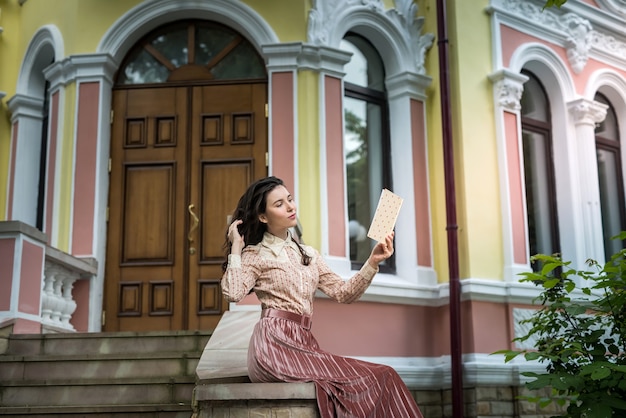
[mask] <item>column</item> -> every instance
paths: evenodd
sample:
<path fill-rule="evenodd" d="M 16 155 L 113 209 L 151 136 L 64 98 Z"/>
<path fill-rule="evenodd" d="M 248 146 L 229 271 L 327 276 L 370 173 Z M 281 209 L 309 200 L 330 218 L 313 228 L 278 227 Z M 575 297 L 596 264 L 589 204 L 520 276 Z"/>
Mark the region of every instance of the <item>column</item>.
<path fill-rule="evenodd" d="M 598 173 L 595 139 L 595 124 L 602 122 L 606 116 L 607 105 L 583 98 L 579 98 L 567 104 L 576 128 L 577 153 L 578 161 L 577 167 L 580 201 L 583 206 L 584 242 L 585 259 L 591 258 L 600 262 L 604 260 L 603 242 Z"/>
<path fill-rule="evenodd" d="M 521 133 L 520 102 L 523 90 L 523 83 L 528 80 L 527 76 L 504 69 L 491 74 L 489 77 L 493 84 L 497 142 L 500 177 L 504 271 L 503 269 L 504 280 L 511 282 L 519 280 L 519 273 L 530 270 L 530 266 L 526 222 L 527 224 L 523 178 Z"/>

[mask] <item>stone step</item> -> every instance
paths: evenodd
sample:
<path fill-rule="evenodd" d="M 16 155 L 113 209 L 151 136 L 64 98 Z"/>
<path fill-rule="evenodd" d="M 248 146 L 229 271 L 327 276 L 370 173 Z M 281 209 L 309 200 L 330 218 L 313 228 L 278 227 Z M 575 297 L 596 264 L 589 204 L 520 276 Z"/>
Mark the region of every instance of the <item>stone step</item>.
<path fill-rule="evenodd" d="M 5 354 L 0 356 L 0 417 L 90 417 L 189 418 L 192 413 L 191 401 L 196 379 L 195 370 L 201 354 L 212 333 L 195 331 L 191 332 L 180 331 L 176 332 L 142 332 L 24 335 L 10 335 L 7 339 Z"/>
<path fill-rule="evenodd" d="M 171 405 L 167 404 L 156 404 L 154 405 L 93 405 L 89 406 L 33 407 L 14 407 L 4 408 L 0 407 L 0 417 L 12 417 L 17 418 L 21 417 L 36 418 L 63 418 L 61 417 L 78 418 L 88 417 L 91 418 L 125 417 L 142 418 L 190 418 L 192 411 L 191 406 L 187 404 L 180 405 L 178 404 Z"/>
<path fill-rule="evenodd" d="M 60 379 L 112 379 L 193 376 L 200 357 L 200 352 L 182 353 L 178 352 L 168 353 L 157 352 L 147 354 L 73 355 L 75 356 L 59 355 L 10 356 L 0 356 L 0 381 L 34 381 L 42 379 L 53 381 Z"/>
<path fill-rule="evenodd" d="M 29 334 L 9 335 L 6 355 L 62 355 L 115 354 L 128 354 L 132 353 L 143 354 L 158 352 L 202 352 L 212 332 L 206 331 L 156 331 L 152 332 L 84 333 L 46 334 Z"/>
<path fill-rule="evenodd" d="M 56 407 L 88 407 L 96 405 L 160 405 L 164 404 L 173 405 L 190 405 L 195 382 L 193 377 L 161 379 L 108 380 L 68 381 L 58 380 L 52 384 L 48 381 L 27 382 L 23 383 L 4 382 L 0 391 L 0 412 L 9 408 Z"/>

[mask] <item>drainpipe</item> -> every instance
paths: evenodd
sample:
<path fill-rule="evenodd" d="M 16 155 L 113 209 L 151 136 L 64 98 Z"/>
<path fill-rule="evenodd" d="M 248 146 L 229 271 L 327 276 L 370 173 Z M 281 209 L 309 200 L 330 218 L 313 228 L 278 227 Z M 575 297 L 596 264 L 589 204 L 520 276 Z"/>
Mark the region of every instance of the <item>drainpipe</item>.
<path fill-rule="evenodd" d="M 456 216 L 455 184 L 450 95 L 449 58 L 449 46 L 447 30 L 446 0 L 437 0 L 437 20 L 441 105 L 443 144 L 445 192 L 446 200 L 446 226 L 448 246 L 449 287 L 451 358 L 452 406 L 453 418 L 463 418 L 463 387 L 460 309 L 460 288 L 458 250 L 458 228 Z"/>

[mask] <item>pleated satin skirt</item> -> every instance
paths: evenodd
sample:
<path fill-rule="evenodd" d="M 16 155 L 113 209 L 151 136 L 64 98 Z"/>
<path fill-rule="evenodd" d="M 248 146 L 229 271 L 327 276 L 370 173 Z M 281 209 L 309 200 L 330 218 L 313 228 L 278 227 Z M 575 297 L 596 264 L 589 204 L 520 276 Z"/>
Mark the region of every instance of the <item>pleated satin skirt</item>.
<path fill-rule="evenodd" d="M 278 317 L 262 317 L 255 327 L 250 343 L 248 354 L 248 362 L 249 376 L 252 382 L 315 382 L 317 401 L 322 418 L 419 418 L 423 417 L 415 401 L 404 383 L 394 369 L 388 366 L 353 359 L 331 354 L 320 349 L 316 340 L 308 328 L 295 321 Z"/>

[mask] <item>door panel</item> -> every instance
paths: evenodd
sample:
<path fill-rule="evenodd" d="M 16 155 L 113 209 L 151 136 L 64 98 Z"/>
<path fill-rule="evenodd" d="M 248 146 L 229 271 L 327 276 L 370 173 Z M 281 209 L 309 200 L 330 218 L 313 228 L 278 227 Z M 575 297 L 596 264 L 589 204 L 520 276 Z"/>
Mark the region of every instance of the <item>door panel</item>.
<path fill-rule="evenodd" d="M 112 124 L 110 198 L 105 285 L 106 331 L 213 329 L 228 306 L 219 287 L 227 218 L 233 211 L 238 199 L 252 181 L 266 175 L 267 129 L 265 110 L 267 84 L 260 84 L 154 88 L 119 90 L 113 92 L 114 119 Z"/>
<path fill-rule="evenodd" d="M 228 218 L 232 213 L 240 197 L 251 182 L 266 175 L 265 157 L 267 150 L 267 125 L 265 116 L 266 84 L 202 86 L 193 88 L 192 111 L 192 138 L 194 138 L 190 171 L 190 201 L 198 207 L 200 220 L 197 239 L 200 247 L 194 255 L 190 255 L 190 301 L 197 301 L 197 315 L 189 315 L 191 329 L 201 329 L 214 328 L 228 306 L 219 289 L 222 273 L 221 266 L 224 259 L 223 247 Z"/>
<path fill-rule="evenodd" d="M 110 192 L 105 281 L 105 330 L 118 331 L 181 329 L 184 323 L 182 304 L 173 302 L 183 294 L 185 272 L 185 240 L 181 232 L 185 227 L 185 175 L 187 171 L 185 142 L 188 135 L 187 125 L 184 120 L 188 112 L 187 88 L 160 88 L 155 89 L 121 90 L 113 92 L 114 117 L 112 127 Z"/>

